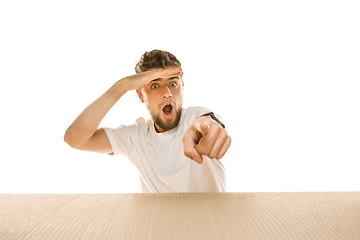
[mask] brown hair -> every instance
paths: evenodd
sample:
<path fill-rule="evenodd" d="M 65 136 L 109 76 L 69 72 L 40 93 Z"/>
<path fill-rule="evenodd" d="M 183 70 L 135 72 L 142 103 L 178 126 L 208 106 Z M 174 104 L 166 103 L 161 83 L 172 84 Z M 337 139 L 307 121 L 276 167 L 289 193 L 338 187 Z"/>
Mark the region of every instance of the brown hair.
<path fill-rule="evenodd" d="M 180 61 L 172 54 L 168 52 L 161 50 L 156 49 L 149 52 L 145 52 L 137 63 L 135 67 L 135 72 L 138 73 L 144 72 L 152 68 L 162 68 L 173 67 L 173 66 L 177 67 L 181 70 L 182 70 Z"/>

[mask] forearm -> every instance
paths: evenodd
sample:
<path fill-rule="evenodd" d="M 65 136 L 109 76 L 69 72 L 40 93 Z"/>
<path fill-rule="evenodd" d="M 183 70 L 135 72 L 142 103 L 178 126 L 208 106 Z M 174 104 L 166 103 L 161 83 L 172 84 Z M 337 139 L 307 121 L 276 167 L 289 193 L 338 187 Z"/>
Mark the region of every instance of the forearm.
<path fill-rule="evenodd" d="M 67 130 L 64 137 L 65 142 L 72 146 L 78 146 L 85 142 L 95 133 L 98 128 L 100 123 L 105 116 L 109 111 L 115 104 L 127 91 L 123 81 L 119 80 L 107 91 L 82 111 L 80 115 L 76 119 L 70 126 Z"/>

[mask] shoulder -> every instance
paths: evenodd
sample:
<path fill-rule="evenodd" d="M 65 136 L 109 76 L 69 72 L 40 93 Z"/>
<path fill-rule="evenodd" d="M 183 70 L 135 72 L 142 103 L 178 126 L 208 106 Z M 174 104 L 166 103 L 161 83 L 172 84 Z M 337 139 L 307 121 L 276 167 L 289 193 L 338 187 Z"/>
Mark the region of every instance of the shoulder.
<path fill-rule="evenodd" d="M 187 108 L 184 115 L 185 115 L 185 121 L 189 123 L 190 123 L 196 119 L 197 118 L 205 114 L 213 112 L 212 113 L 223 123 L 224 123 L 222 117 L 216 112 L 215 111 L 205 107 L 199 106 L 191 106 Z"/>
<path fill-rule="evenodd" d="M 213 111 L 209 109 L 201 106 L 189 106 L 186 110 L 186 115 L 198 117 L 202 115 L 208 113 Z"/>
<path fill-rule="evenodd" d="M 122 134 L 125 132 L 131 135 L 139 131 L 140 130 L 146 129 L 149 124 L 145 119 L 141 117 L 142 118 L 138 118 L 134 124 L 126 125 L 121 125 L 115 128 L 102 128 L 107 132 L 112 132 L 115 134 Z"/>
<path fill-rule="evenodd" d="M 136 121 L 133 125 L 129 125 L 127 126 L 128 130 L 129 131 L 133 133 L 136 131 L 137 132 L 143 132 L 148 130 L 152 124 L 152 120 L 150 119 L 147 120 L 142 117 L 141 117 L 136 120 Z"/>
<path fill-rule="evenodd" d="M 183 114 L 184 118 L 184 122 L 185 122 L 188 124 L 192 123 L 195 119 L 207 113 L 211 112 L 213 111 L 209 109 L 201 106 L 189 106 L 188 108 L 184 109 Z"/>
<path fill-rule="evenodd" d="M 149 120 L 146 120 L 142 117 L 141 117 L 137 119 L 135 124 L 133 125 L 129 125 L 132 126 L 137 126 L 141 127 L 142 126 L 146 126 L 148 124 Z"/>

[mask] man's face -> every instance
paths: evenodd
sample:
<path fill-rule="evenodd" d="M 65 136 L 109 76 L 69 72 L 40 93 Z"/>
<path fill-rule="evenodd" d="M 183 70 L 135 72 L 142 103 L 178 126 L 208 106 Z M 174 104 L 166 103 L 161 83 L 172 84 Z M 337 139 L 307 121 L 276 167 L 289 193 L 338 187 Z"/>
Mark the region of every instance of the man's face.
<path fill-rule="evenodd" d="M 176 127 L 180 121 L 183 101 L 183 88 L 184 84 L 181 77 L 170 77 L 166 78 L 161 78 L 153 80 L 146 85 L 138 94 L 142 94 L 142 99 L 149 111 L 151 116 L 154 121 L 156 130 L 158 132 L 164 132 L 172 129 Z M 152 70 L 157 70 L 155 69 L 149 69 Z"/>

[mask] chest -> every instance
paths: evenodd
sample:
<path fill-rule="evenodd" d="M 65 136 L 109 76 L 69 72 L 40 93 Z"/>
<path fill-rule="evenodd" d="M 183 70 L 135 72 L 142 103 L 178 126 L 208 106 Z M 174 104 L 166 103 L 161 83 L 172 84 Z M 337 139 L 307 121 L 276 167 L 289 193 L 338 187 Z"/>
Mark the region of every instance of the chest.
<path fill-rule="evenodd" d="M 183 150 L 182 136 L 176 135 L 171 135 L 169 136 L 154 137 L 150 139 L 145 139 L 145 141 L 142 145 L 142 149 L 138 149 L 138 152 L 142 152 L 141 157 L 144 164 L 148 166 L 147 168 L 154 170 L 157 174 L 164 175 L 169 175 L 173 176 L 180 172 L 180 171 L 184 170 L 191 160 L 186 157 Z"/>

